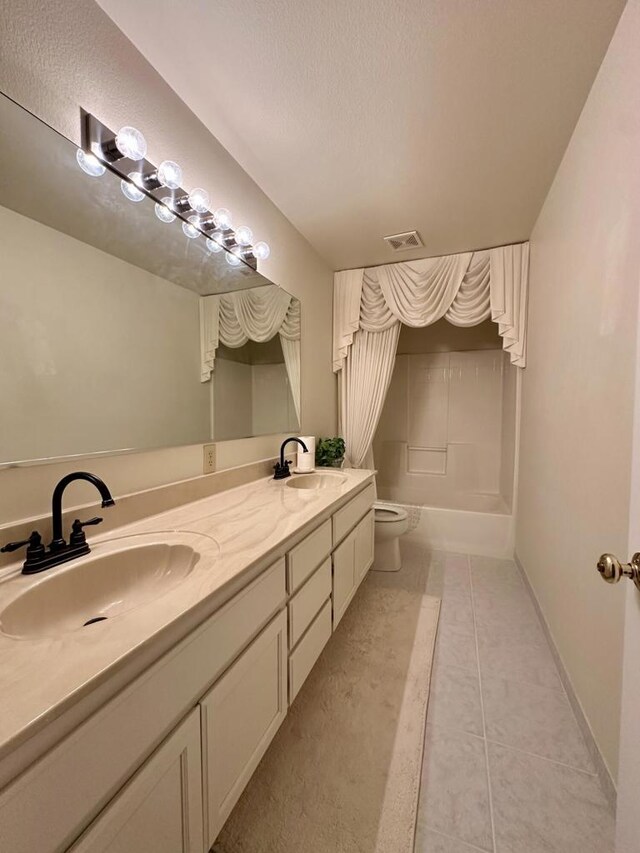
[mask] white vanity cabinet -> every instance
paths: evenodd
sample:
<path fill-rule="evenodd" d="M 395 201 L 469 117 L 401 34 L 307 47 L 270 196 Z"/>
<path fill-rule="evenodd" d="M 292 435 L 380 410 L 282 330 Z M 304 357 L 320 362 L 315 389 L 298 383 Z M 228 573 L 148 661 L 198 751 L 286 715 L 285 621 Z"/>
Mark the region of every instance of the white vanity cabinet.
<path fill-rule="evenodd" d="M 200 702 L 202 733 L 202 765 L 204 785 L 205 829 L 208 851 L 213 843 L 287 713 L 287 621 L 285 612 L 281 612 L 248 648 Z"/>
<path fill-rule="evenodd" d="M 202 816 L 203 812 L 201 764 L 200 715 L 194 709 L 147 761 L 81 837 L 70 849 L 70 853 L 163 853 L 204 853 Z"/>
<path fill-rule="evenodd" d="M 311 529 L 299 534 L 279 558 L 150 667 L 0 791 L 0 851 L 10 853 L 201 853 L 208 852 L 287 713 L 373 561 L 373 487 L 368 485 Z"/>
<path fill-rule="evenodd" d="M 333 629 L 335 630 L 367 572 L 373 563 L 374 511 L 370 510 L 346 537 L 333 553 Z"/>

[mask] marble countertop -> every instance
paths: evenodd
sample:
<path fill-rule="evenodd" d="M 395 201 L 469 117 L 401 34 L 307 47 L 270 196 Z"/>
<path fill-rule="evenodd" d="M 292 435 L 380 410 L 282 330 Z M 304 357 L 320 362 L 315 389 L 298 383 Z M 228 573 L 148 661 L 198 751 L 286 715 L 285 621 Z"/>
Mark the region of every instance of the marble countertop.
<path fill-rule="evenodd" d="M 143 648 L 147 654 L 157 645 L 159 657 L 166 650 L 159 641 L 173 628 L 184 626 L 183 633 L 171 638 L 173 644 L 195 627 L 186 617 L 195 616 L 202 622 L 256 575 L 256 567 L 268 566 L 269 557 L 281 554 L 286 543 L 308 525 L 329 514 L 373 478 L 373 471 L 348 470 L 327 474 L 336 477 L 336 488 L 309 490 L 287 487 L 287 481 L 264 478 L 139 521 L 102 536 L 88 536 L 92 548 L 91 555 L 33 576 L 20 575 L 20 563 L 0 581 L 0 612 L 27 588 L 48 581 L 53 575 L 107 552 L 117 538 L 143 534 L 181 533 L 200 534 L 204 546 L 197 570 L 150 602 L 106 621 L 55 636 L 12 637 L 0 632 L 0 693 L 3 702 L 0 717 L 0 760 L 110 679 Z"/>

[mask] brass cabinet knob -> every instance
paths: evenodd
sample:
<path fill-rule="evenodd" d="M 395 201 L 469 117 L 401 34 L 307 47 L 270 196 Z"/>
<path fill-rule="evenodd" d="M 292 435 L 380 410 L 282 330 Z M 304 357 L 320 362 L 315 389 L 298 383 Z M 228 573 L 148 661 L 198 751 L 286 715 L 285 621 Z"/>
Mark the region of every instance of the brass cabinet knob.
<path fill-rule="evenodd" d="M 621 564 L 615 555 L 607 553 L 602 555 L 599 559 L 597 565 L 597 569 L 604 581 L 610 584 L 618 583 L 623 576 L 633 580 L 636 586 L 640 589 L 640 551 L 633 555 L 631 562 L 626 564 Z"/>

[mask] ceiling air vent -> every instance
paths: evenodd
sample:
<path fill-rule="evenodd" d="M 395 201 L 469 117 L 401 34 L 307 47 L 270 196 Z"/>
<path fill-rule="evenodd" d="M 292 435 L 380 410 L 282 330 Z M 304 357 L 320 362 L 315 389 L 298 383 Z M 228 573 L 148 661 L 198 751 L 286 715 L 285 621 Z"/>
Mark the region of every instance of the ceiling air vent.
<path fill-rule="evenodd" d="M 392 249 L 396 252 L 419 248 L 424 246 L 423 241 L 416 230 L 388 236 L 383 238 Z"/>

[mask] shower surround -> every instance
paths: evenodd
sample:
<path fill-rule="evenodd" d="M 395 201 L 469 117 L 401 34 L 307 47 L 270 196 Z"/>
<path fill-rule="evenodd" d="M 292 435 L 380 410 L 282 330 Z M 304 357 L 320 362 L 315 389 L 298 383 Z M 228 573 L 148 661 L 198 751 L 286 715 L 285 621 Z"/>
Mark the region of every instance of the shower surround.
<path fill-rule="evenodd" d="M 422 508 L 420 521 L 413 535 L 435 547 L 500 556 L 511 548 L 514 463 L 516 448 L 516 418 L 517 372 L 502 349 L 480 349 L 463 351 L 399 354 L 396 359 L 392 380 L 373 445 L 377 476 L 378 495 L 381 499 Z"/>

